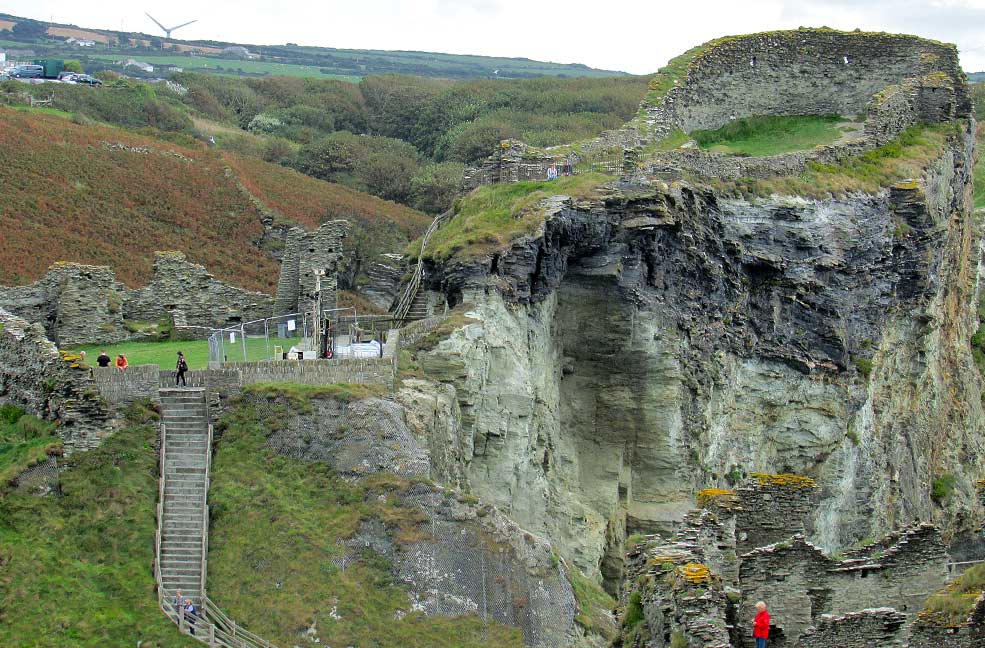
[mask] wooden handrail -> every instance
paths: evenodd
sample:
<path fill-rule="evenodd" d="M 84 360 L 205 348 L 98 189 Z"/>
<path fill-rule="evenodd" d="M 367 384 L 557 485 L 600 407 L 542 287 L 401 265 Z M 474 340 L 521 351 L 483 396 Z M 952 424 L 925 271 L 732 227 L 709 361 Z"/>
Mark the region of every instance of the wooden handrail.
<path fill-rule="evenodd" d="M 199 613 L 192 624 L 187 621 L 183 607 L 176 608 L 172 602 L 176 592 L 164 590 L 160 563 L 164 509 L 165 481 L 166 427 L 161 423 L 160 473 L 157 512 L 157 529 L 155 535 L 155 556 L 154 573 L 157 584 L 158 606 L 165 615 L 178 626 L 179 631 L 215 648 L 278 648 L 273 644 L 241 627 L 224 613 L 206 594 L 208 535 L 208 490 L 210 482 L 211 450 L 213 438 L 213 426 L 208 423 L 205 474 L 205 488 L 203 500 L 202 573 Z M 208 403 L 206 399 L 206 421 L 208 416 Z"/>
<path fill-rule="evenodd" d="M 403 295 L 394 312 L 394 318 L 398 320 L 405 320 L 408 313 L 420 287 L 423 276 L 424 253 L 426 245 L 433 234 L 448 217 L 452 215 L 454 210 L 452 208 L 437 216 L 432 222 L 422 238 L 421 247 L 418 256 L 418 260 L 413 274 Z"/>

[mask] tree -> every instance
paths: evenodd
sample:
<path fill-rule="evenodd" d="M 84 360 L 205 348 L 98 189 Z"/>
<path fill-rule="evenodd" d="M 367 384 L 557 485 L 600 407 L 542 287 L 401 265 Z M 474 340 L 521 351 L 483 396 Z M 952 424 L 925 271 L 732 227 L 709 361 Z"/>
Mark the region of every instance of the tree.
<path fill-rule="evenodd" d="M 69 59 L 64 61 L 64 70 L 68 72 L 83 73 L 84 71 L 81 61 L 74 59 Z"/>
<path fill-rule="evenodd" d="M 465 168 L 463 164 L 455 162 L 443 162 L 424 166 L 415 174 L 411 181 L 411 203 L 415 208 L 430 214 L 437 214 L 449 208 L 461 189 L 463 173 Z"/>
<path fill-rule="evenodd" d="M 29 19 L 21 19 L 15 24 L 11 30 L 13 36 L 19 40 L 36 40 L 45 38 L 47 35 L 47 24 Z"/>

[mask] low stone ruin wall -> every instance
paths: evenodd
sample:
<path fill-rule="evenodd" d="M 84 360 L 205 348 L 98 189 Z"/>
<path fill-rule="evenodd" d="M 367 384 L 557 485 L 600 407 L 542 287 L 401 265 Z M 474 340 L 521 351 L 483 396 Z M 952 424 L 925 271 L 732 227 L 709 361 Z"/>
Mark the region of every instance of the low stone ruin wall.
<path fill-rule="evenodd" d="M 903 645 L 906 615 L 891 608 L 878 608 L 865 610 L 840 616 L 822 615 L 815 626 L 802 635 L 798 643 L 799 648 L 871 648 L 875 647 L 886 648 Z"/>
<path fill-rule="evenodd" d="M 210 369 L 188 371 L 185 376 L 188 387 L 204 387 L 210 390 L 226 392 L 259 383 L 291 383 L 311 385 L 323 385 L 339 383 L 394 385 L 394 361 L 390 358 L 284 361 L 237 363 L 225 363 Z M 93 368 L 95 384 L 103 398 L 114 404 L 127 403 L 147 399 L 156 400 L 158 388 L 175 386 L 175 371 L 161 371 L 156 365 L 130 366 L 124 373 L 112 368 Z"/>
<path fill-rule="evenodd" d="M 28 286 L 0 287 L 0 307 L 29 321 L 41 323 L 50 339 L 63 347 L 79 344 L 110 343 L 130 338 L 133 334 L 125 327 L 125 320 L 157 323 L 165 320 L 190 332 L 192 337 L 201 337 L 202 329 L 219 328 L 251 318 L 269 316 L 273 308 L 273 300 L 269 295 L 237 288 L 218 281 L 200 265 L 188 262 L 181 252 L 158 252 L 155 257 L 153 278 L 145 288 L 129 289 L 119 282 L 110 267 L 58 262 L 53 264 L 43 278 Z"/>
<path fill-rule="evenodd" d="M 0 402 L 13 404 L 38 417 L 58 422 L 57 434 L 63 441 L 65 454 L 97 446 L 109 432 L 107 423 L 108 415 L 106 404 L 95 389 L 89 376 L 71 357 L 63 358 L 56 347 L 46 336 L 40 324 L 32 324 L 0 309 Z"/>

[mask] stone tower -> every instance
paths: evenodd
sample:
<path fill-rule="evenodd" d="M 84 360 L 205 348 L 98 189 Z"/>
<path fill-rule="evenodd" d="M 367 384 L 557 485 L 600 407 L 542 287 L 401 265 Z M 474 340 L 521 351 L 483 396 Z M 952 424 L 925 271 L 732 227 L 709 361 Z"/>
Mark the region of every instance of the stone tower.
<path fill-rule="evenodd" d="M 335 308 L 337 303 L 337 274 L 343 258 L 343 240 L 348 236 L 349 226 L 348 221 L 338 220 L 324 223 L 312 233 L 296 227 L 288 231 L 275 302 L 275 314 L 279 315 L 300 312 L 307 312 L 312 306 L 315 282 L 314 269 L 326 270 L 321 283 L 323 308 Z"/>

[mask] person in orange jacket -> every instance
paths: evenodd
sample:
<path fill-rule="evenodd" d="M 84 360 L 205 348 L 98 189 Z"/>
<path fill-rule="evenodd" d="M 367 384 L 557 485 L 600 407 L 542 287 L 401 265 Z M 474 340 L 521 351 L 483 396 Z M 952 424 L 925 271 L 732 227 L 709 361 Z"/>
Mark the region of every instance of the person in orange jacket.
<path fill-rule="evenodd" d="M 116 367 L 120 372 L 124 372 L 128 366 L 128 362 L 123 354 L 118 354 L 116 361 Z"/>
<path fill-rule="evenodd" d="M 753 636 L 756 642 L 756 648 L 765 648 L 767 639 L 769 635 L 770 623 L 770 616 L 766 608 L 765 602 L 759 601 L 754 605 L 758 611 L 754 620 Z"/>

